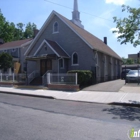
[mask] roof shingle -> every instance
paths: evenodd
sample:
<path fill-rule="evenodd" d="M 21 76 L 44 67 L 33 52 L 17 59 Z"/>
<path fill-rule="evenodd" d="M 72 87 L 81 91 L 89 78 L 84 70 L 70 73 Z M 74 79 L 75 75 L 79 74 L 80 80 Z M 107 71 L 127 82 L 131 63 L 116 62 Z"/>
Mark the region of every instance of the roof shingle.
<path fill-rule="evenodd" d="M 0 50 L 8 49 L 16 47 L 19 47 L 24 44 L 32 40 L 31 38 L 29 39 L 19 40 L 5 43 L 4 44 L 0 44 Z"/>
<path fill-rule="evenodd" d="M 66 22 L 73 30 L 77 32 L 77 34 L 83 38 L 89 45 L 90 43 L 90 47 L 93 47 L 91 48 L 101 52 L 105 52 L 104 53 L 119 59 L 121 59 L 121 57 L 116 53 L 107 45 L 101 40 L 87 31 L 79 27 L 63 16 L 59 14 L 56 12 L 57 15 L 61 18 L 62 18 L 62 20 Z"/>
<path fill-rule="evenodd" d="M 62 57 L 64 57 L 69 58 L 69 57 L 62 49 L 56 42 L 48 40 L 46 40 L 55 51 Z"/>

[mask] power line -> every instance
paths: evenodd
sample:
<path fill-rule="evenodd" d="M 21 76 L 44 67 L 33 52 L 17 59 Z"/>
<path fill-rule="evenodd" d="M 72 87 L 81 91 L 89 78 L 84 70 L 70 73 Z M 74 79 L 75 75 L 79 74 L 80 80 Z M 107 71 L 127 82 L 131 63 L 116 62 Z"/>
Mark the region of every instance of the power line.
<path fill-rule="evenodd" d="M 80 11 L 80 12 L 90 16 L 99 18 L 104 20 L 108 20 L 108 21 L 112 22 L 114 21 L 101 17 L 88 13 L 84 12 L 85 11 Z M 54 2 L 48 0 L 44 0 L 44 1 L 57 5 L 68 9 L 73 10 L 73 8 L 68 7 Z"/>

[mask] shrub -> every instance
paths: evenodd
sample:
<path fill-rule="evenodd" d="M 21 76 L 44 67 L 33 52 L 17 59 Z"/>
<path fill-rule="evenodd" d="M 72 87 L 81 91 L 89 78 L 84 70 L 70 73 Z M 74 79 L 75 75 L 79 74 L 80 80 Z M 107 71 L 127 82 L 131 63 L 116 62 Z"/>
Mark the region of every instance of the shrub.
<path fill-rule="evenodd" d="M 92 84 L 92 78 L 93 80 L 92 75 L 93 75 L 92 71 L 88 70 L 72 70 L 67 72 L 68 73 L 77 73 L 78 77 L 78 83 L 80 86 L 84 86 Z"/>

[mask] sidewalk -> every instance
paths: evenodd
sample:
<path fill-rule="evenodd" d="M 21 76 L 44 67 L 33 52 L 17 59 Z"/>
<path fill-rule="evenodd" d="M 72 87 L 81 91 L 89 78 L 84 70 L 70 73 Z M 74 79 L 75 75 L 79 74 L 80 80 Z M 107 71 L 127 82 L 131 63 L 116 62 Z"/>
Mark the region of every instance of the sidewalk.
<path fill-rule="evenodd" d="M 128 104 L 136 106 L 140 106 L 140 93 L 133 93 L 125 92 L 120 90 L 120 92 L 105 92 L 87 91 L 70 92 L 64 91 L 47 90 L 45 89 L 26 89 L 10 87 L 0 87 L 0 92 L 3 93 L 13 94 L 22 95 L 37 97 L 50 98 L 65 100 L 79 101 L 86 102 L 97 103 L 114 104 Z"/>

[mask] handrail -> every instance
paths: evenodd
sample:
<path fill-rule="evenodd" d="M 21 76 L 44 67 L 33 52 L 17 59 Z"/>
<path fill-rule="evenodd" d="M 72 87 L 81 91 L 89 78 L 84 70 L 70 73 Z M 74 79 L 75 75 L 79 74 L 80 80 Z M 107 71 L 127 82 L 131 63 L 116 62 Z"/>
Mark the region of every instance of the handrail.
<path fill-rule="evenodd" d="M 28 84 L 35 78 L 39 75 L 39 71 L 37 70 L 33 71 L 30 75 L 29 73 L 28 80 Z"/>

